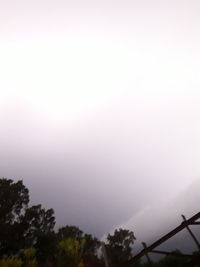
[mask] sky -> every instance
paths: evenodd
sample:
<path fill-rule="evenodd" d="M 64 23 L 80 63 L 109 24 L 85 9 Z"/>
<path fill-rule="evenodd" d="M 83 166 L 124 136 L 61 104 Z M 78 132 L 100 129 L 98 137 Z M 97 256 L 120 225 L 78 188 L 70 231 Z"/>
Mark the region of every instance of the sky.
<path fill-rule="evenodd" d="M 86 231 L 101 237 L 118 225 L 122 224 L 134 229 L 134 219 L 137 214 L 145 213 L 148 208 L 177 197 L 199 178 L 200 172 L 200 122 L 200 81 L 199 68 L 200 56 L 199 17 L 200 5 L 199 1 L 154 1 L 132 1 L 124 0 L 90 1 L 32 0 L 26 1 L 0 0 L 0 176 L 17 180 L 22 179 L 29 189 L 32 203 L 41 203 L 47 208 L 54 208 L 58 227 L 67 224 L 74 224 Z M 172 212 L 164 204 L 167 214 Z M 163 216 L 157 208 L 157 215 Z"/>

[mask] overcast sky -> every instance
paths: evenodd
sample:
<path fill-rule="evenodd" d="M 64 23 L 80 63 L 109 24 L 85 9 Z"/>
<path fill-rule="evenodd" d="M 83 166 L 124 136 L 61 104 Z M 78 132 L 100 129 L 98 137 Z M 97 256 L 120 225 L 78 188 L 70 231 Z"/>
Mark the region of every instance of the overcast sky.
<path fill-rule="evenodd" d="M 126 221 L 134 224 L 134 215 L 145 210 L 147 206 L 173 198 L 188 187 L 192 182 L 200 177 L 200 72 L 200 37 L 199 33 L 200 21 L 200 2 L 195 0 L 185 1 L 144 1 L 113 0 L 102 1 L 20 0 L 0 0 L 0 163 L 0 176 L 23 180 L 30 190 L 32 203 L 41 203 L 46 207 L 54 208 L 58 226 L 66 224 L 74 224 L 89 232 L 100 236 Z"/>

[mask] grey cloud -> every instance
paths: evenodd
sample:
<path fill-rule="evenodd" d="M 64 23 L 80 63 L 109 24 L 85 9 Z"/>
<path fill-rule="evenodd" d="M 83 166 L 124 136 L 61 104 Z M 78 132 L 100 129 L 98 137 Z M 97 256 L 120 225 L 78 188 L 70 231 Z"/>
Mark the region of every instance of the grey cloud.
<path fill-rule="evenodd" d="M 89 232 L 101 235 L 135 215 L 145 213 L 147 205 L 152 205 L 161 199 L 170 199 L 180 192 L 199 176 L 200 141 L 199 72 L 199 40 L 197 32 L 199 25 L 199 3 L 195 1 L 171 1 L 167 3 L 156 1 L 106 1 L 66 2 L 58 1 L 21 1 L 18 5 L 11 0 L 0 4 L 0 20 L 4 25 L 1 35 L 0 54 L 1 58 L 0 67 L 1 76 L 0 83 L 0 176 L 17 179 L 23 178 L 25 184 L 29 187 L 32 201 L 55 209 L 58 226 L 65 224 L 76 224 Z M 183 206 L 188 204 L 183 199 Z"/>

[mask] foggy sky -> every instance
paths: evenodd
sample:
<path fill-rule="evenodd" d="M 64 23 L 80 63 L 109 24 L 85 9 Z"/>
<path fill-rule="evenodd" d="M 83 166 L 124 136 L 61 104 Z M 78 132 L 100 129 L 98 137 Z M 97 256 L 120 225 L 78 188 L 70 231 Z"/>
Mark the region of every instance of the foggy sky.
<path fill-rule="evenodd" d="M 200 5 L 198 1 L 93 1 L 63 1 L 59 0 L 21 1 L 7 0 L 0 3 L 0 176 L 16 179 L 22 179 L 29 189 L 32 203 L 41 203 L 48 208 L 55 208 L 57 227 L 66 224 L 75 224 L 87 232 L 101 236 L 126 221 L 134 224 L 131 218 L 159 202 L 168 200 L 178 195 L 200 176 L 200 122 L 200 83 L 199 66 L 200 58 L 199 17 Z"/>

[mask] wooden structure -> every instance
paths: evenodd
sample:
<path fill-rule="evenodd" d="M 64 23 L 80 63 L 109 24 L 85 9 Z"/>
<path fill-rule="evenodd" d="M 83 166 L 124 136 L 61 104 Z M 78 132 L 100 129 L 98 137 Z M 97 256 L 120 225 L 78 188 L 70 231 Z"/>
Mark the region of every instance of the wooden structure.
<path fill-rule="evenodd" d="M 143 242 L 142 244 L 144 248 L 144 249 L 140 251 L 140 252 L 127 262 L 122 265 L 124 267 L 134 267 L 134 263 L 136 263 L 144 256 L 146 256 L 147 260 L 148 261 L 150 266 L 154 266 L 150 258 L 149 253 L 154 253 L 166 255 L 171 255 L 181 257 L 179 256 L 188 258 L 187 264 L 184 266 L 188 266 L 193 267 L 197 265 L 195 264 L 200 264 L 200 244 L 198 240 L 192 231 L 189 226 L 192 225 L 200 225 L 200 221 L 196 221 L 200 218 L 200 212 L 193 216 L 189 219 L 186 219 L 184 215 L 182 215 L 183 221 L 180 225 L 162 237 L 152 244 L 148 246 Z M 169 239 L 181 231 L 186 228 L 187 229 L 191 237 L 195 243 L 197 247 L 198 253 L 194 255 L 186 254 L 180 254 L 173 252 L 168 252 L 164 251 L 156 250 L 156 248 Z"/>

